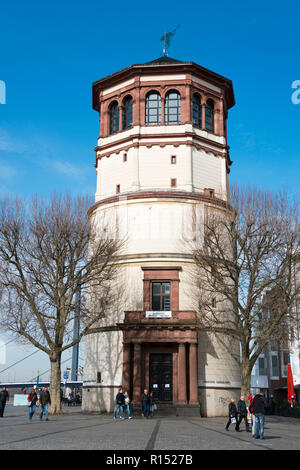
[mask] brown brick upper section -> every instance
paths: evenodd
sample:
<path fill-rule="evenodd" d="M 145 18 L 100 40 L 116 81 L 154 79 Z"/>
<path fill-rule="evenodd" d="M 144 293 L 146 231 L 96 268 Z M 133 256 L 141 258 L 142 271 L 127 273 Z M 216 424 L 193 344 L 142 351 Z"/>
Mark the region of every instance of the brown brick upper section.
<path fill-rule="evenodd" d="M 192 116 L 191 98 L 197 91 L 201 96 L 201 102 L 204 111 L 206 101 L 210 99 L 214 102 L 215 112 L 215 125 L 214 134 L 226 137 L 226 126 L 227 112 L 235 103 L 233 89 L 231 80 L 221 76 L 192 62 L 182 62 L 167 58 L 161 58 L 146 64 L 133 65 L 93 83 L 93 108 L 98 111 L 101 124 L 101 132 L 100 137 L 106 137 L 110 134 L 109 129 L 109 105 L 116 100 L 121 110 L 124 98 L 129 94 L 133 100 L 133 113 L 132 126 L 145 126 L 145 101 L 148 91 L 156 91 L 160 94 L 162 103 L 162 120 L 160 125 L 164 125 L 164 98 L 171 89 L 180 92 L 181 102 L 181 124 L 192 124 Z"/>

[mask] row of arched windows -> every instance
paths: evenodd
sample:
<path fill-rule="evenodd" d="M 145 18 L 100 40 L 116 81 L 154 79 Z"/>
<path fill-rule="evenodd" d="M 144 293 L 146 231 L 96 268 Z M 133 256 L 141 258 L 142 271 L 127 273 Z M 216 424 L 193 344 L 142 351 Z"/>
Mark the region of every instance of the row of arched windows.
<path fill-rule="evenodd" d="M 214 132 L 214 102 L 210 99 L 207 100 L 205 106 L 205 122 L 202 126 L 203 117 L 202 112 L 201 96 L 196 92 L 192 98 L 192 121 L 194 125 L 200 128 L 204 128 L 210 132 Z M 172 90 L 166 94 L 164 105 L 164 124 L 180 124 L 181 120 L 181 98 L 179 92 Z M 156 91 L 151 91 L 146 95 L 145 118 L 145 125 L 157 125 L 161 124 L 162 112 L 161 95 Z M 124 130 L 132 127 L 132 111 L 133 101 L 131 96 L 126 96 L 122 104 L 122 118 L 121 129 Z M 120 131 L 120 125 L 119 121 L 120 117 L 119 107 L 118 102 L 114 101 L 110 104 L 109 111 L 110 134 Z"/>
<path fill-rule="evenodd" d="M 164 124 L 180 124 L 181 120 L 181 99 L 180 94 L 176 91 L 169 91 L 165 97 L 164 116 Z M 146 97 L 145 120 L 146 125 L 157 125 L 161 123 L 161 97 L 159 93 L 154 91 L 148 93 Z"/>

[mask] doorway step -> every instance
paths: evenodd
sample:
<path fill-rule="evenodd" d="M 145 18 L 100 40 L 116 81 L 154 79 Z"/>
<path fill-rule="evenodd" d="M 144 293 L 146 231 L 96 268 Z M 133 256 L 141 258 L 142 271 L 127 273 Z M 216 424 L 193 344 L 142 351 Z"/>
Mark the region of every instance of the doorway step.
<path fill-rule="evenodd" d="M 181 405 L 169 403 L 159 403 L 156 411 L 154 411 L 154 416 L 157 417 L 180 416 L 200 417 L 200 405 Z M 143 416 L 141 405 L 132 405 L 132 412 L 133 416 L 139 417 Z"/>

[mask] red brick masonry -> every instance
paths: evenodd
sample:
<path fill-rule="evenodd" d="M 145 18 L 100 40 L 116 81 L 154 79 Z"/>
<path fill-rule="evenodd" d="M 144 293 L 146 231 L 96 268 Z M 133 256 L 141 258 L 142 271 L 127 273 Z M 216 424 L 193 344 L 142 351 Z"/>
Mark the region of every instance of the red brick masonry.
<path fill-rule="evenodd" d="M 133 403 L 139 403 L 143 388 L 149 388 L 149 359 L 150 353 L 171 353 L 173 358 L 173 404 L 198 404 L 197 363 L 197 342 L 196 315 L 194 311 L 172 311 L 172 318 L 146 318 L 146 311 L 126 311 L 124 323 L 118 325 L 123 332 L 123 387 L 131 392 Z"/>

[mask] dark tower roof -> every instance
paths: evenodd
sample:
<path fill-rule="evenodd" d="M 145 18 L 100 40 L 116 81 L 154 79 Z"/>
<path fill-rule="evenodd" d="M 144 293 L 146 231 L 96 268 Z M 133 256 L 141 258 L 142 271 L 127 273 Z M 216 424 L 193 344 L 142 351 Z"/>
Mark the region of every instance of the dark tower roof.
<path fill-rule="evenodd" d="M 172 64 L 181 63 L 183 62 L 169 57 L 167 56 L 162 56 L 152 61 L 148 62 L 142 65 L 163 65 Z"/>

